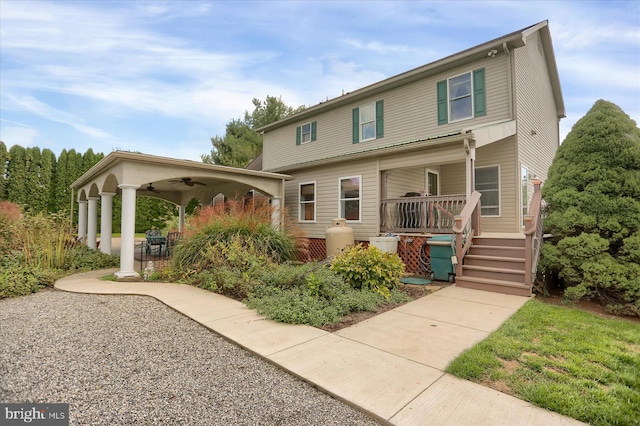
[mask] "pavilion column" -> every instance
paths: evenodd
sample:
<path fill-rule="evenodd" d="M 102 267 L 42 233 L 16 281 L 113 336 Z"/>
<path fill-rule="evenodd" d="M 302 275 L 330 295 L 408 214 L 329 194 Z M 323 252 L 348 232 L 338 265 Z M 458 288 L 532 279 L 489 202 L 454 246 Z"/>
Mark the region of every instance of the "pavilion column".
<path fill-rule="evenodd" d="M 186 206 L 180 205 L 179 208 L 179 216 L 178 231 L 182 233 L 184 230 L 185 220 Z"/>
<path fill-rule="evenodd" d="M 277 230 L 281 230 L 281 207 L 280 209 L 281 201 L 281 197 L 272 197 L 271 200 L 271 220 L 273 228 Z"/>
<path fill-rule="evenodd" d="M 95 250 L 97 247 L 97 202 L 99 199 L 99 197 L 87 197 L 88 203 L 87 231 L 87 246 L 90 248 Z"/>
<path fill-rule="evenodd" d="M 135 224 L 136 198 L 136 190 L 140 185 L 123 184 L 117 185 L 122 191 L 121 249 L 120 266 L 120 271 L 114 275 L 119 278 L 138 276 L 139 275 L 134 269 Z"/>
<path fill-rule="evenodd" d="M 104 192 L 100 193 L 101 199 L 101 225 L 100 229 L 101 233 L 100 247 L 100 251 L 109 255 L 111 255 L 112 226 L 112 203 L 115 193 Z"/>
<path fill-rule="evenodd" d="M 87 228 L 87 201 L 85 200 L 78 201 L 79 206 L 78 211 L 78 239 L 81 241 L 85 241 Z"/>

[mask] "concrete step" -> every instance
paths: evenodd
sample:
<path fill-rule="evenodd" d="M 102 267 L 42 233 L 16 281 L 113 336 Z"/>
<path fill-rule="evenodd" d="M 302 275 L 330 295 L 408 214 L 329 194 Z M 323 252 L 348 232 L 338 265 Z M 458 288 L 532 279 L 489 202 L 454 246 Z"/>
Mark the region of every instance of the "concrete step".
<path fill-rule="evenodd" d="M 463 276 L 468 277 L 483 278 L 504 281 L 515 282 L 524 284 L 524 279 L 525 275 L 524 270 L 518 270 L 483 266 L 469 265 L 465 264 L 463 267 Z"/>
<path fill-rule="evenodd" d="M 530 297 L 532 293 L 532 289 L 519 282 L 498 280 L 483 278 L 463 276 L 462 277 L 456 276 L 456 287 L 468 288 L 499 293 Z"/>
<path fill-rule="evenodd" d="M 469 250 L 468 254 L 473 255 L 480 255 L 496 257 L 506 257 L 524 259 L 525 250 L 524 247 L 497 246 L 489 245 L 481 245 L 477 244 L 475 239 Z"/>
<path fill-rule="evenodd" d="M 479 255 L 467 254 L 464 259 L 464 265 L 483 266 L 503 269 L 524 270 L 524 258 L 503 257 Z"/>

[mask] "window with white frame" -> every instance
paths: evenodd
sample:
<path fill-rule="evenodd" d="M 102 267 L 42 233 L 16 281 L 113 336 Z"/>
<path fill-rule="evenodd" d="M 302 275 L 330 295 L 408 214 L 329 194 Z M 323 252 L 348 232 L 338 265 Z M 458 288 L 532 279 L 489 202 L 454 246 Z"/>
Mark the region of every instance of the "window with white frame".
<path fill-rule="evenodd" d="M 449 112 L 450 122 L 473 117 L 472 102 L 471 74 L 470 72 L 448 79 Z"/>
<path fill-rule="evenodd" d="M 346 219 L 348 221 L 360 221 L 361 217 L 361 185 L 362 181 L 361 176 L 354 176 L 350 177 L 339 178 L 339 217 Z"/>
<path fill-rule="evenodd" d="M 439 125 L 486 115 L 485 68 L 479 69 L 455 76 L 437 82 L 437 116 Z"/>
<path fill-rule="evenodd" d="M 317 136 L 317 122 L 313 121 L 296 127 L 296 145 L 299 145 L 315 141 Z"/>
<path fill-rule="evenodd" d="M 482 194 L 481 201 L 481 214 L 484 216 L 500 216 L 500 173 L 499 166 L 488 166 L 488 167 L 475 168 L 475 189 Z"/>
<path fill-rule="evenodd" d="M 301 126 L 301 143 L 311 142 L 311 123 L 308 123 Z"/>
<path fill-rule="evenodd" d="M 376 126 L 375 103 L 371 103 L 360 107 L 360 117 L 361 137 L 361 141 L 371 140 L 376 138 Z"/>
<path fill-rule="evenodd" d="M 315 222 L 316 214 L 316 183 L 314 182 L 299 183 L 299 222 Z"/>
<path fill-rule="evenodd" d="M 379 100 L 352 109 L 352 143 L 356 144 L 360 142 L 383 138 L 384 136 L 384 100 Z"/>

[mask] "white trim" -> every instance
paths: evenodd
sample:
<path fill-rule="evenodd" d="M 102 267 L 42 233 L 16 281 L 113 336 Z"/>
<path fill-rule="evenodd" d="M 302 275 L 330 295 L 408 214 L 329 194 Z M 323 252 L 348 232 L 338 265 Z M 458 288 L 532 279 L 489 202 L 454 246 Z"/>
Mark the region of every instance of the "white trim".
<path fill-rule="evenodd" d="M 520 226 L 524 227 L 524 215 L 528 214 L 529 200 L 530 200 L 529 193 L 530 193 L 529 186 L 529 175 L 530 177 L 529 169 L 526 165 L 521 162 L 520 164 L 519 185 L 519 202 L 520 200 L 519 212 Z M 524 181 L 527 193 L 526 202 L 524 197 L 523 190 L 523 178 L 522 176 L 523 168 L 526 172 L 525 179 Z M 527 209 L 527 213 L 524 212 L 525 208 Z"/>
<path fill-rule="evenodd" d="M 362 105 L 357 108 L 359 108 L 358 112 L 359 116 L 359 142 L 363 142 L 377 139 L 376 118 L 376 100 Z M 362 139 L 363 133 L 362 126 L 367 123 L 373 123 L 374 129 L 374 135 L 372 138 Z M 362 116 L 362 111 L 364 107 L 368 107 L 373 106 L 373 120 L 363 123 Z"/>
<path fill-rule="evenodd" d="M 476 170 L 480 169 L 493 168 L 498 168 L 498 209 L 499 213 L 497 215 L 493 215 L 481 214 L 482 217 L 497 217 L 495 218 L 501 217 L 502 212 L 501 201 L 502 192 L 501 187 L 502 187 L 501 182 L 501 168 L 499 164 L 494 165 L 490 165 L 478 167 L 474 167 L 474 180 L 476 187 L 478 183 L 475 174 Z M 477 190 L 475 187 L 473 190 Z M 482 207 L 482 201 L 481 203 L 481 209 Z"/>
<path fill-rule="evenodd" d="M 341 208 L 342 203 L 343 199 L 341 197 L 341 182 L 344 180 L 357 178 L 359 186 L 358 193 L 359 197 L 357 198 L 359 210 L 358 215 L 358 220 L 347 220 L 347 223 L 362 223 L 362 207 L 363 203 L 362 184 L 362 175 L 356 175 L 352 176 L 338 177 L 338 218 L 345 218 Z M 350 200 L 356 200 L 355 199 Z"/>
<path fill-rule="evenodd" d="M 475 118 L 474 109 L 474 95 L 473 74 L 473 70 L 465 72 L 446 78 L 447 86 L 447 97 L 448 119 L 448 123 L 454 123 L 462 121 L 469 120 Z M 470 88 L 471 110 L 471 115 L 468 117 L 460 118 L 455 120 L 451 120 L 451 107 L 450 88 L 449 84 L 450 80 L 454 78 L 458 77 L 469 74 L 470 78 Z M 458 97 L 460 98 L 455 99 L 462 99 L 462 97 Z"/>
<path fill-rule="evenodd" d="M 303 124 L 300 126 L 300 142 L 301 146 L 303 144 L 310 143 L 312 140 L 312 122 L 308 122 Z M 308 135 L 309 135 L 309 139 L 308 141 L 304 141 L 303 139 L 303 135 L 306 133 L 303 130 L 304 126 L 305 126 L 307 125 L 309 126 L 309 130 Z"/>
<path fill-rule="evenodd" d="M 311 181 L 307 182 L 300 182 L 298 185 L 298 223 L 316 223 L 317 217 L 317 181 Z M 303 203 L 310 204 L 311 202 L 301 200 L 301 187 L 304 185 L 313 185 L 314 195 L 314 199 L 313 203 L 314 207 L 314 220 L 306 220 L 302 219 L 302 211 L 301 206 Z"/>
<path fill-rule="evenodd" d="M 433 174 L 437 176 L 437 192 L 436 196 L 441 194 L 441 186 L 440 175 L 439 171 L 433 170 L 435 169 L 426 168 L 424 169 L 425 175 L 424 177 L 425 181 L 425 194 L 429 196 L 434 195 L 434 194 L 429 193 L 429 186 L 428 175 L 429 173 Z"/>

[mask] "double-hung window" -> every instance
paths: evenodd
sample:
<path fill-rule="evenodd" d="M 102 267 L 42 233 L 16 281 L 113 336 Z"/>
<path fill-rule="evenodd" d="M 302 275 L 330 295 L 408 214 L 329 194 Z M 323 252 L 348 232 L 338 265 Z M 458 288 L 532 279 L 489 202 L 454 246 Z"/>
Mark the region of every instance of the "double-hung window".
<path fill-rule="evenodd" d="M 346 219 L 348 221 L 361 221 L 361 183 L 362 181 L 361 176 L 353 176 L 349 177 L 339 178 L 339 217 Z"/>
<path fill-rule="evenodd" d="M 352 112 L 352 143 L 357 143 L 382 138 L 384 135 L 384 105 L 382 100 L 369 103 L 353 109 Z"/>
<path fill-rule="evenodd" d="M 299 222 L 315 222 L 316 214 L 316 183 L 314 182 L 299 183 Z"/>
<path fill-rule="evenodd" d="M 299 145 L 314 141 L 316 140 L 317 136 L 317 122 L 313 121 L 302 125 L 296 128 L 296 145 Z"/>
<path fill-rule="evenodd" d="M 438 123 L 439 125 L 486 115 L 485 72 L 483 68 L 442 80 L 437 83 L 437 101 Z"/>
<path fill-rule="evenodd" d="M 482 194 L 481 201 L 481 215 L 486 216 L 500 216 L 500 173 L 499 166 L 475 168 L 475 189 Z"/>

